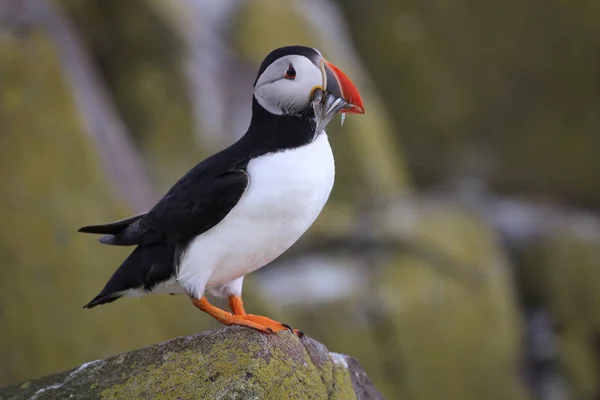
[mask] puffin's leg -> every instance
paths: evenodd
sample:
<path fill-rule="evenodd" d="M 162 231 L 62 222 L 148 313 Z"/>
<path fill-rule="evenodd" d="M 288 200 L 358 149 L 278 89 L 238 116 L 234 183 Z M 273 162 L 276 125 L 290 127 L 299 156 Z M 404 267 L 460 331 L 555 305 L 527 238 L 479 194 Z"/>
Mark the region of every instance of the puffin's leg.
<path fill-rule="evenodd" d="M 220 287 L 213 291 L 215 295 L 222 297 L 227 297 L 228 299 L 229 306 L 233 315 L 242 316 L 247 314 L 244 309 L 243 302 L 241 297 L 244 275 L 232 281 L 227 284 Z"/>
<path fill-rule="evenodd" d="M 233 314 L 239 316 L 246 315 L 244 308 L 243 303 L 241 296 L 232 295 L 228 295 L 228 300 L 229 306 Z"/>
<path fill-rule="evenodd" d="M 224 322 L 215 316 L 221 322 L 228 325 L 236 324 L 254 327 L 258 325 L 271 329 L 270 330 L 255 328 L 267 332 L 276 332 L 287 329 L 294 332 L 301 337 L 304 335 L 301 331 L 292 329 L 289 325 L 278 322 L 266 317 L 250 314 L 246 314 L 241 296 L 243 280 L 243 276 L 225 285 L 209 289 L 213 294 L 222 297 L 228 296 L 229 306 L 232 312 L 230 315 L 235 319 Z M 250 325 L 246 322 L 253 323 Z M 209 312 L 209 314 L 214 315 Z"/>
<path fill-rule="evenodd" d="M 247 326 L 268 333 L 273 333 L 289 329 L 286 325 L 280 323 L 269 319 L 269 318 L 251 315 L 247 314 L 243 315 L 235 315 L 219 308 L 209 303 L 207 299 L 204 296 L 199 299 L 192 298 L 192 302 L 196 307 L 212 316 L 220 322 L 226 325 L 238 325 Z"/>

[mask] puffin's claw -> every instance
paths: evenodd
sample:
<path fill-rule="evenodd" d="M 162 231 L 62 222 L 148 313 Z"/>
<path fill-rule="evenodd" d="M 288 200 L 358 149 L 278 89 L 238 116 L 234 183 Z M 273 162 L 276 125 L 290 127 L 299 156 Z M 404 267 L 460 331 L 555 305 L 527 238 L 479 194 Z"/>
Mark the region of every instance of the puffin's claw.
<path fill-rule="evenodd" d="M 304 335 L 305 335 L 303 331 L 297 329 L 293 329 L 289 324 L 282 323 L 282 325 L 300 338 L 304 337 Z"/>

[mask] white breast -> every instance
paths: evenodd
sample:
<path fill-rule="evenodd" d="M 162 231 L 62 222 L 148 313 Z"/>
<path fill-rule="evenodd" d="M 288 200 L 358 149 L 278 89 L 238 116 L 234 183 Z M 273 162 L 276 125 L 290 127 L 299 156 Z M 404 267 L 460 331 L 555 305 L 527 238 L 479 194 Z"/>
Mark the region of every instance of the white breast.
<path fill-rule="evenodd" d="M 201 296 L 205 288 L 224 285 L 269 263 L 292 245 L 307 230 L 317 217 L 326 203 L 334 182 L 334 160 L 327 136 L 323 131 L 314 142 L 296 149 L 270 154 L 254 159 L 248 165 L 247 170 L 250 180 L 249 187 L 233 210 L 217 225 L 193 240 L 182 259 L 177 280 L 189 293 Z"/>

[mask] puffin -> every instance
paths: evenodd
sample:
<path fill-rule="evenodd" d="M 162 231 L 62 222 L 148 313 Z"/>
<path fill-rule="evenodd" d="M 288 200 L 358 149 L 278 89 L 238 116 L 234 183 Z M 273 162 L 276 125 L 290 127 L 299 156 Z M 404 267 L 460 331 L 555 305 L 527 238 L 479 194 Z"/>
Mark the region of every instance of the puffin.
<path fill-rule="evenodd" d="M 101 244 L 135 247 L 97 296 L 83 307 L 88 309 L 128 296 L 138 297 L 150 294 L 183 294 L 188 296 L 194 306 L 226 325 L 243 325 L 269 334 L 289 329 L 301 337 L 303 332 L 268 317 L 246 313 L 242 302 L 242 288 L 244 276 L 266 265 L 282 254 L 303 235 L 319 215 L 327 201 L 333 186 L 335 172 L 333 155 L 325 128 L 337 114 L 364 114 L 364 106 L 358 90 L 345 73 L 328 61 L 314 48 L 296 45 L 274 49 L 262 62 L 253 86 L 252 117 L 246 133 L 231 146 L 203 160 L 177 181 L 167 193 L 150 211 L 111 223 L 81 227 L 78 232 L 103 235 L 99 240 Z M 229 311 L 216 307 L 207 300 L 206 293 L 228 299 Z"/>

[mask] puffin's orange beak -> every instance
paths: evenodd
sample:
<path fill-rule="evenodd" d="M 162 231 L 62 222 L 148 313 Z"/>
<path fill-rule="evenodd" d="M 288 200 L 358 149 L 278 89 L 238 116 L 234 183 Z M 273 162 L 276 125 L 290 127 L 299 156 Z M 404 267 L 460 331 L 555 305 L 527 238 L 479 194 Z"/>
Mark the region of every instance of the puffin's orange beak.
<path fill-rule="evenodd" d="M 344 113 L 363 114 L 365 111 L 362 99 L 356 87 L 344 72 L 343 72 L 337 67 L 325 59 L 322 59 L 322 72 L 324 76 L 324 82 L 325 90 L 330 93 L 345 100 L 348 103 L 352 104 L 351 108 L 344 109 L 340 112 Z"/>

